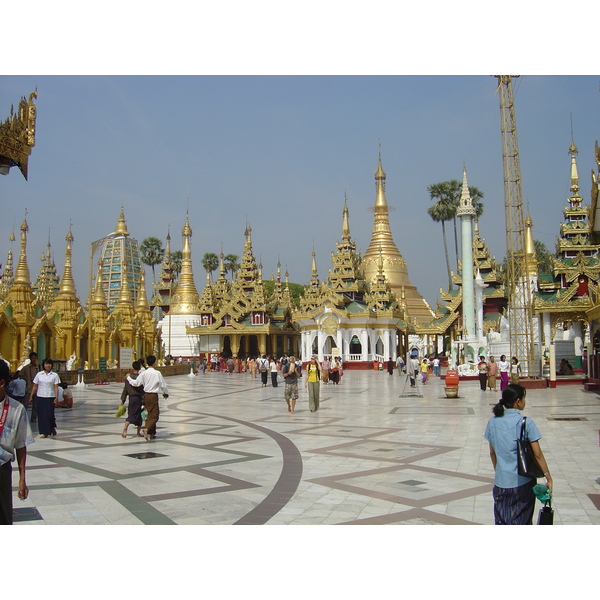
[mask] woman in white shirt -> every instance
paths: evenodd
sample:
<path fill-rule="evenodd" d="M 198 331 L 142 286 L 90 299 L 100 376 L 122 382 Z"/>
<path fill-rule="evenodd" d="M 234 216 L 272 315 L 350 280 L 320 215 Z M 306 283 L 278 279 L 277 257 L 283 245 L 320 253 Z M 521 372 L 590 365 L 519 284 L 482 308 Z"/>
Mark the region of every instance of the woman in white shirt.
<path fill-rule="evenodd" d="M 506 356 L 503 354 L 498 362 L 498 368 L 501 382 L 500 385 L 500 390 L 502 391 L 508 385 L 509 379 L 510 363 L 506 360 Z"/>
<path fill-rule="evenodd" d="M 278 374 L 278 368 L 277 363 L 273 357 L 271 357 L 270 360 L 269 364 L 269 368 L 271 375 L 272 388 L 273 387 L 277 387 L 278 385 L 278 380 L 277 382 Z"/>
<path fill-rule="evenodd" d="M 56 435 L 56 424 L 54 410 L 55 406 L 58 401 L 58 386 L 60 382 L 60 378 L 53 370 L 53 361 L 47 357 L 43 362 L 43 371 L 38 372 L 33 380 L 33 386 L 29 400 L 32 404 L 32 399 L 35 395 L 38 411 L 38 430 L 40 434 L 40 438 L 45 438 L 51 435 Z"/>

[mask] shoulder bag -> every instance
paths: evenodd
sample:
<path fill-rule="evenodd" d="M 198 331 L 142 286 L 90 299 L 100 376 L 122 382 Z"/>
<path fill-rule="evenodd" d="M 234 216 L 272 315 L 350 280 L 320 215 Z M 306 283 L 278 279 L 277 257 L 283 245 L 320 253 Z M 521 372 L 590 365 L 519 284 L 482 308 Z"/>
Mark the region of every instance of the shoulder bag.
<path fill-rule="evenodd" d="M 535 479 L 545 476 L 542 469 L 541 469 L 534 456 L 531 446 L 531 444 L 526 437 L 525 425 L 526 423 L 526 417 L 523 417 L 521 426 L 520 435 L 517 441 L 517 451 L 518 471 L 519 475 Z"/>

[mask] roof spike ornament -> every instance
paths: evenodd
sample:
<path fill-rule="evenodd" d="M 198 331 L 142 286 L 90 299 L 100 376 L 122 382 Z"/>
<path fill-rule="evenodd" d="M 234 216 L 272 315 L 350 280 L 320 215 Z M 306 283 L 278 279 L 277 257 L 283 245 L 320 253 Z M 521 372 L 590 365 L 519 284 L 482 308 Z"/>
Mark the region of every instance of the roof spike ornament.
<path fill-rule="evenodd" d="M 129 232 L 127 231 L 127 227 L 125 221 L 124 212 L 124 208 L 125 207 L 121 206 L 119 218 L 115 232 L 115 236 L 123 236 L 125 237 L 129 236 Z"/>
<path fill-rule="evenodd" d="M 65 239 L 66 243 L 65 258 L 65 262 L 63 274 L 60 285 L 59 296 L 66 295 L 75 296 L 76 294 L 75 284 L 72 272 L 72 246 L 74 239 L 71 228 L 71 224 L 69 224 L 69 229 Z"/>
<path fill-rule="evenodd" d="M 28 211 L 25 211 L 25 217 L 20 228 L 21 233 L 20 238 L 20 254 L 16 269 L 14 283 L 31 285 L 30 274 L 27 262 L 26 250 L 27 242 L 27 233 L 29 229 L 26 217 Z"/>

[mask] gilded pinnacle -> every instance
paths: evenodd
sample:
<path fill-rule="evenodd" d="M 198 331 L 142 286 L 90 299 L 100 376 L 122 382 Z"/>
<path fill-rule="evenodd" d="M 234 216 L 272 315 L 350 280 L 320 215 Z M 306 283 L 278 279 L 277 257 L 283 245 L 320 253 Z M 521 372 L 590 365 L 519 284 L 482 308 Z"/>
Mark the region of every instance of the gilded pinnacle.
<path fill-rule="evenodd" d="M 122 236 L 126 237 L 129 236 L 126 225 L 124 215 L 124 209 L 122 205 L 121 207 L 120 214 L 119 218 L 115 232 L 115 236 Z"/>

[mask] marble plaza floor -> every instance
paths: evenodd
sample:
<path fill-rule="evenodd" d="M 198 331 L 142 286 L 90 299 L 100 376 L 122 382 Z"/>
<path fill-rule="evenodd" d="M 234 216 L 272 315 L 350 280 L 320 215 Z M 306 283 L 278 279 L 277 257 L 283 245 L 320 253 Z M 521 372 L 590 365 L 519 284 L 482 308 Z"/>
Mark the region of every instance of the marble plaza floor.
<path fill-rule="evenodd" d="M 284 386 L 262 388 L 260 379 L 247 374 L 210 373 L 166 378 L 171 397 L 161 401 L 161 413 L 156 440 L 137 439 L 133 425 L 127 440 L 120 437 L 125 418 L 116 419 L 122 384 L 73 388 L 75 401 L 73 410 L 56 409 L 58 436 L 53 439 L 38 439 L 28 448 L 27 477 L 30 494 L 26 502 L 19 501 L 14 490 L 16 525 L 77 524 L 267 524 L 271 525 L 368 524 L 426 525 L 493 524 L 492 497 L 493 472 L 483 431 L 499 392 L 480 392 L 478 382 L 461 382 L 457 399 L 446 399 L 440 378 L 411 390 L 404 376 L 371 371 L 345 371 L 341 385 L 321 385 L 321 410 L 310 413 L 303 379 L 295 415 L 289 414 L 283 396 Z M 543 436 L 541 444 L 554 478 L 555 524 L 600 524 L 600 396 L 575 384 L 552 389 L 528 390 L 526 414 L 534 419 Z"/>

